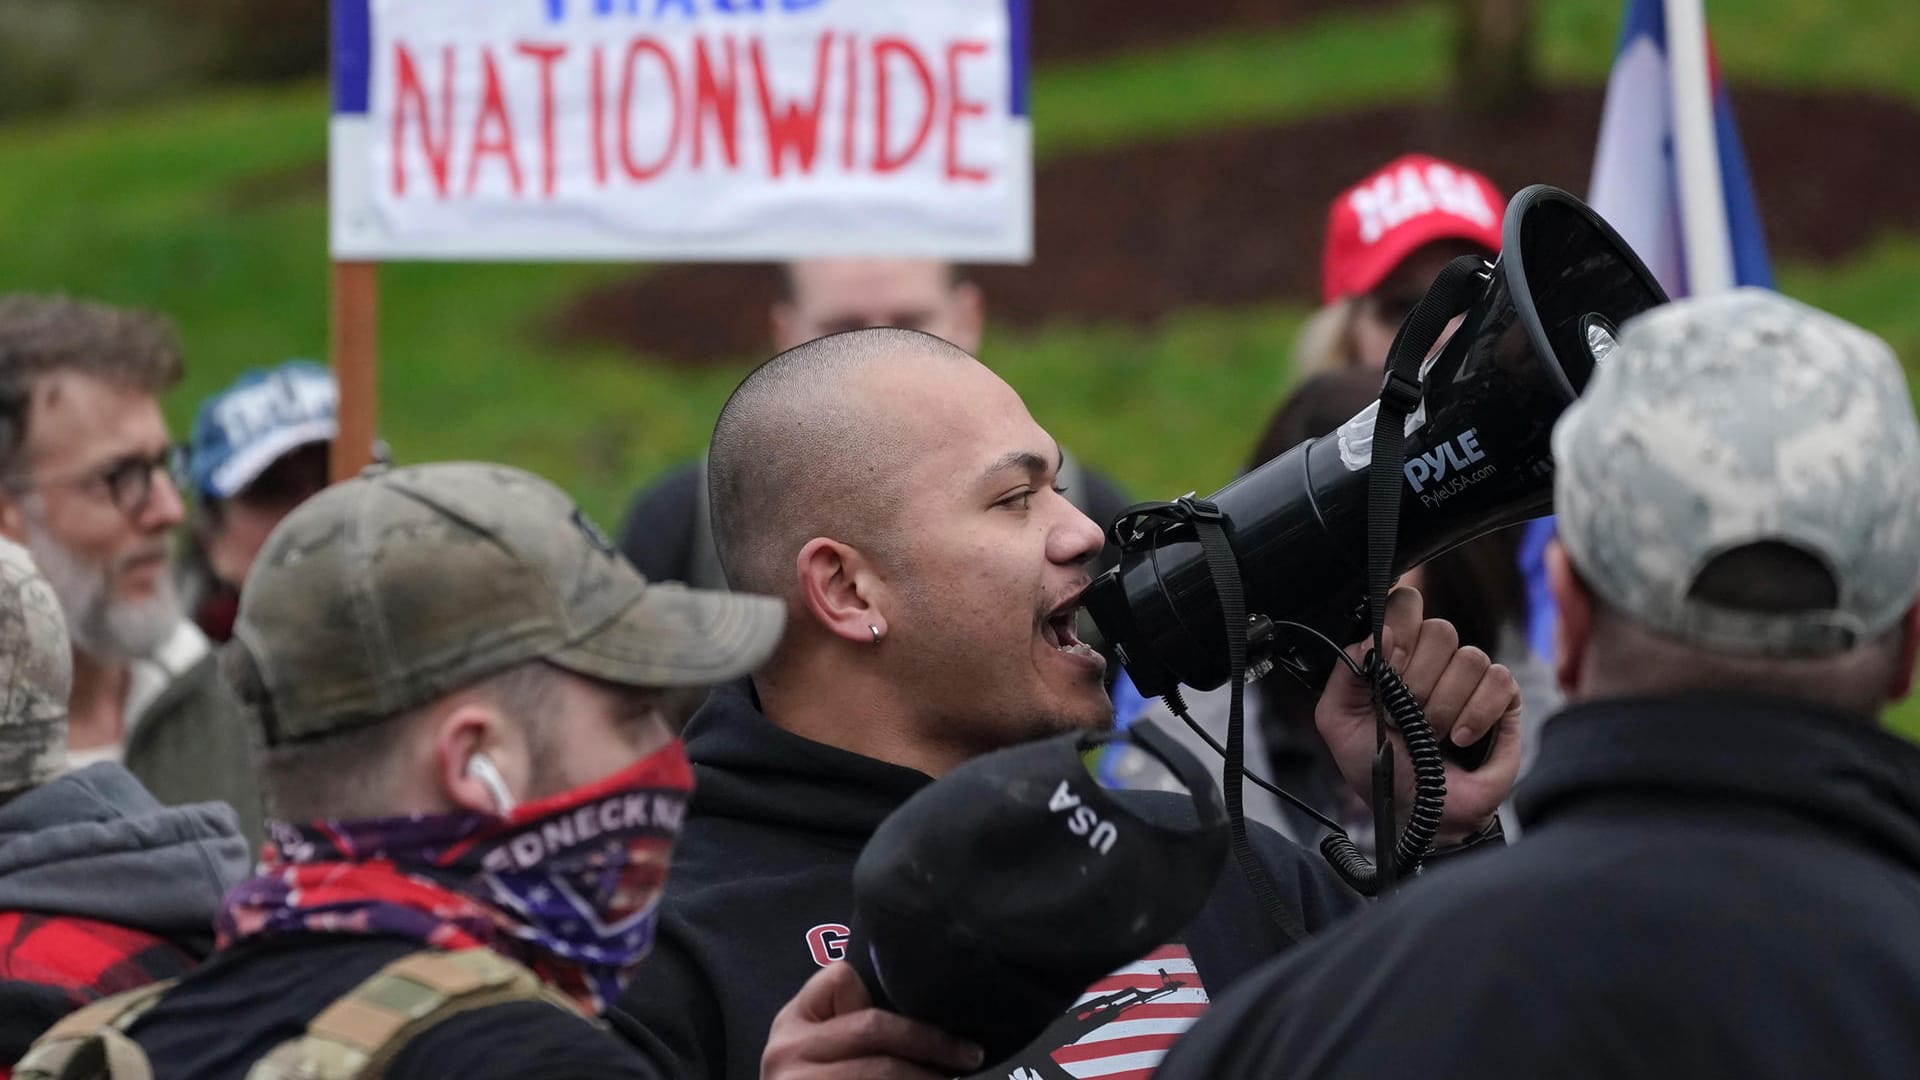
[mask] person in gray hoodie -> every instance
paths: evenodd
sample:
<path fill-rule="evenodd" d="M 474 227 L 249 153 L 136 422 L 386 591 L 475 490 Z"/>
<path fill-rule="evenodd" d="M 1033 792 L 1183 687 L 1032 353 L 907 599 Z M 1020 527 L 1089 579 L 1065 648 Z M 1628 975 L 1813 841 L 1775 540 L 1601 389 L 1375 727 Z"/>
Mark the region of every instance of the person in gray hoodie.
<path fill-rule="evenodd" d="M 120 764 L 102 763 L 66 773 L 66 706 L 71 680 L 71 653 L 59 601 L 22 547 L 0 538 L 0 1078 L 40 1034 L 68 1012 L 101 997 L 183 973 L 213 948 L 213 918 L 222 894 L 246 875 L 250 863 L 235 812 L 223 802 L 165 808 Z"/>

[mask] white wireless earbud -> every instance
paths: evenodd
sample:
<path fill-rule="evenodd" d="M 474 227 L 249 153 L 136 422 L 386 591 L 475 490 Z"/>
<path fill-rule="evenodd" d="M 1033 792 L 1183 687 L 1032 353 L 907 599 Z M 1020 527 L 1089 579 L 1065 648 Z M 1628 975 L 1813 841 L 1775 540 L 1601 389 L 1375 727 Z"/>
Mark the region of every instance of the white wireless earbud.
<path fill-rule="evenodd" d="M 503 776 L 488 756 L 481 752 L 477 752 L 470 757 L 465 773 L 485 787 L 496 804 L 497 812 L 502 815 L 510 814 L 516 803 Z"/>

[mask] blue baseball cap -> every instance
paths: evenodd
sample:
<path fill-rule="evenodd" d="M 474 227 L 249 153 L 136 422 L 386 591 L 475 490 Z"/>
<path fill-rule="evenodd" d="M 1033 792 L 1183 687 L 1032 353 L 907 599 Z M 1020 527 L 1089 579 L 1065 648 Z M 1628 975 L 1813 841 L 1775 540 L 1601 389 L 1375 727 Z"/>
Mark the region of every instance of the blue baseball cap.
<path fill-rule="evenodd" d="M 273 367 L 249 369 L 231 386 L 207 399 L 199 409 L 191 429 L 186 460 L 187 483 L 202 496 L 226 500 L 247 487 L 278 460 L 302 446 L 331 441 L 337 434 L 338 387 L 329 369 L 310 360 L 292 359 Z"/>

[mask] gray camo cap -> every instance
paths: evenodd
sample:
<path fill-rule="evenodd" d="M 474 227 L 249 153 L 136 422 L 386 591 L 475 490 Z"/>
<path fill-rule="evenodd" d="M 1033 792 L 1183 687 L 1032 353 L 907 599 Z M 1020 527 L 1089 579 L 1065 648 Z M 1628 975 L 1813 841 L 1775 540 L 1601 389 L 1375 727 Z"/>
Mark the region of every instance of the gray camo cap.
<path fill-rule="evenodd" d="M 257 717 L 268 745 L 314 738 L 384 720 L 527 661 L 543 660 L 584 675 L 642 688 L 701 686 L 745 675 L 769 657 L 784 627 L 784 605 L 769 598 L 648 583 L 567 496 L 547 481 L 519 469 L 483 463 L 442 463 L 371 472 L 309 498 L 275 528 L 245 582 L 233 637 L 253 663 Z"/>
<path fill-rule="evenodd" d="M 1553 433 L 1559 535 L 1581 575 L 1603 600 L 1668 636 L 1722 653 L 1810 657 L 1846 650 L 1889 630 L 1920 593 L 1920 438 L 1907 386 L 1895 356 L 1882 340 L 1855 326 L 1770 291 L 1748 288 L 1657 307 L 1630 322 L 1584 395 L 1568 409 Z M 1787 544 L 1819 559 L 1839 587 L 1833 610 L 1765 614 L 1713 606 L 1688 596 L 1698 574 L 1716 555 L 1767 540 Z"/>
<path fill-rule="evenodd" d="M 31 789 L 60 775 L 67 763 L 67 710 L 72 680 L 72 653 L 62 609 L 54 592 L 38 571 L 25 547 L 0 537 L 0 694 L 0 795 Z"/>

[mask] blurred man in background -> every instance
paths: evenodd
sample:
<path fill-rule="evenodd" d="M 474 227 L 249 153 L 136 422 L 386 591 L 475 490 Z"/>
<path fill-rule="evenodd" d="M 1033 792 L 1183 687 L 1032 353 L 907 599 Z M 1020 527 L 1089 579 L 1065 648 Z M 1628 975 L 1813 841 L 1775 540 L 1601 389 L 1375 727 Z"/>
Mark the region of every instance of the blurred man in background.
<path fill-rule="evenodd" d="M 331 372 L 314 362 L 295 359 L 267 369 L 252 369 L 201 405 L 190 433 L 184 470 L 194 501 L 187 548 L 180 559 L 184 598 L 198 625 L 215 642 L 225 642 L 230 635 L 241 585 L 271 530 L 294 508 L 328 485 L 329 444 L 337 433 L 337 388 Z"/>
<path fill-rule="evenodd" d="M 157 399 L 182 376 L 181 350 L 172 326 L 160 315 L 71 298 L 0 295 L 0 533 L 25 544 L 61 602 L 73 644 L 73 688 L 69 706 L 69 746 L 74 766 L 120 760 L 164 804 L 222 800 L 234 807 L 250 840 L 262 836 L 260 800 L 247 731 L 230 689 L 217 673 L 207 639 L 183 613 L 169 562 L 169 537 L 185 513 L 174 479 L 175 452 Z"/>
<path fill-rule="evenodd" d="M 289 514 L 263 550 L 241 601 L 232 672 L 261 727 L 265 780 L 276 818 L 265 873 L 233 889 L 220 916 L 221 951 L 156 1001 L 125 997 L 101 1005 L 75 1040 L 141 1008 L 125 1029 L 159 1075 L 220 1079 L 269 1075 L 601 1078 L 653 1076 L 632 1049 L 590 1021 L 627 980 L 652 940 L 652 917 L 692 781 L 683 752 L 661 717 L 659 688 L 741 676 L 769 654 L 781 632 L 780 606 L 764 598 L 645 583 L 563 493 L 535 476 L 503 466 L 452 462 L 367 475 L 327 490 Z M 63 1049 L 50 1035 L 34 1055 Z"/>
<path fill-rule="evenodd" d="M 982 293 L 953 263 L 924 259 L 816 259 L 790 263 L 782 268 L 783 295 L 769 313 L 774 349 L 780 352 L 828 334 L 870 327 L 898 327 L 933 334 L 971 353 L 978 352 L 985 317 Z M 714 546 L 705 456 L 698 461 L 674 469 L 635 500 L 621 525 L 620 547 L 648 579 L 685 581 L 701 588 L 726 588 Z M 1069 457 L 1065 458 L 1060 482 L 1071 502 L 1103 526 L 1128 505 L 1129 499 L 1113 481 Z"/>
<path fill-rule="evenodd" d="M 216 803 L 163 809 L 123 767 L 104 762 L 66 773 L 66 703 L 70 688 L 72 656 L 58 599 L 20 546 L 0 538 L 0 683 L 8 689 L 0 701 L 0 1076 L 4 1076 L 35 1038 L 63 1016 L 100 998 L 181 974 L 210 951 L 220 896 L 248 872 L 247 852 L 231 807 Z"/>
<path fill-rule="evenodd" d="M 1574 706 L 1549 721 L 1533 772 L 1517 798 L 1526 834 L 1502 857 L 1457 867 L 1360 922 L 1252 977 L 1176 1050 L 1160 1074 L 1166 1080 L 1307 1075 L 1319 1077 L 1909 1077 L 1920 1074 L 1920 935 L 1920 749 L 1880 728 L 1876 715 L 1910 691 L 1920 637 L 1920 437 L 1901 369 L 1886 344 L 1859 329 L 1770 292 L 1742 290 L 1663 306 L 1629 322 L 1615 352 L 1553 432 L 1560 534 L 1548 557 L 1559 613 L 1557 675 Z"/>

